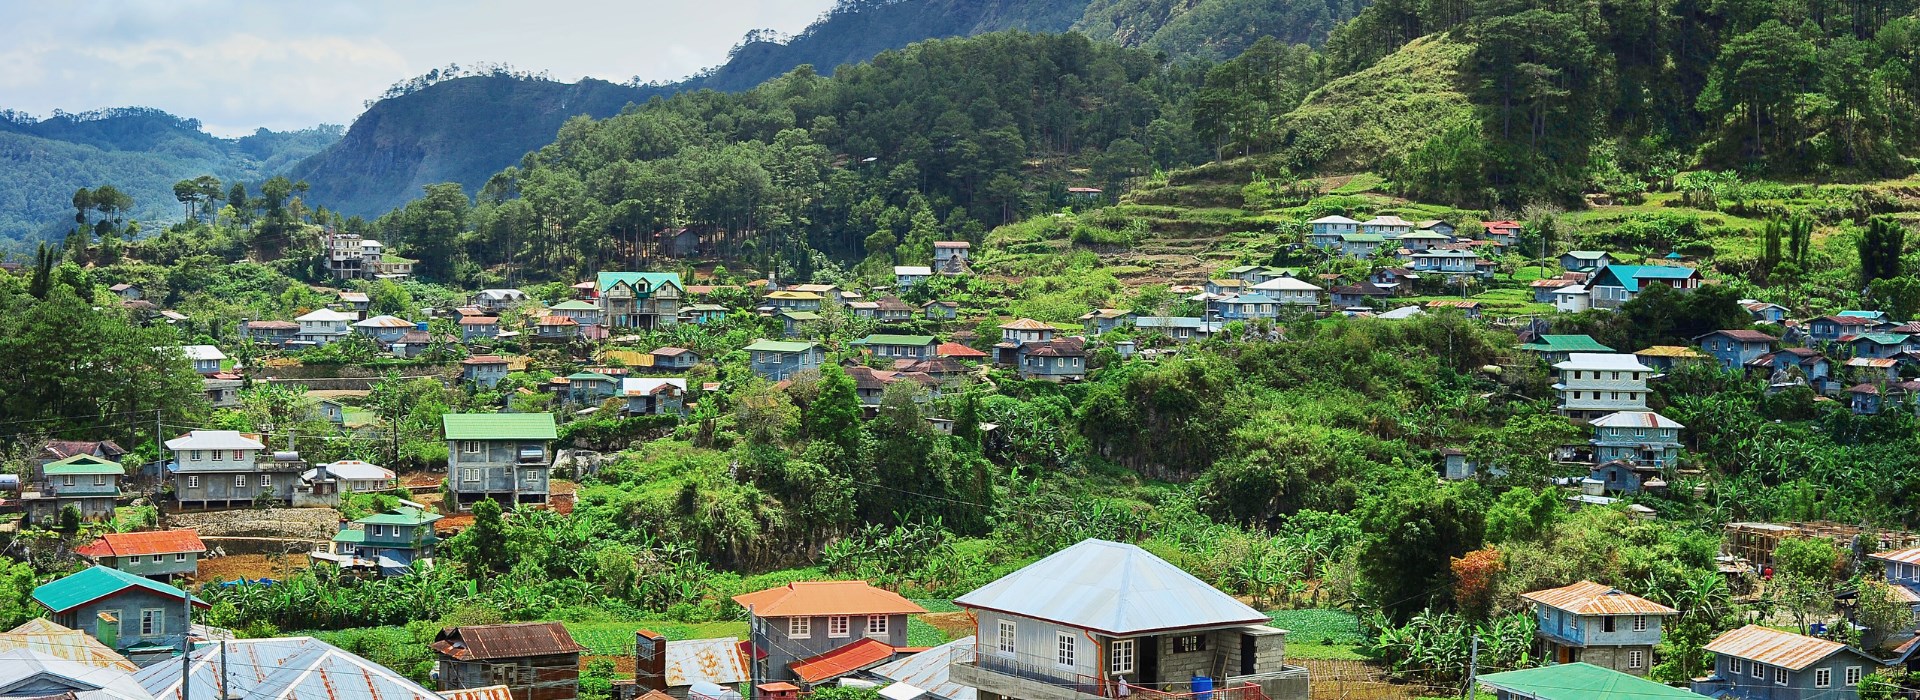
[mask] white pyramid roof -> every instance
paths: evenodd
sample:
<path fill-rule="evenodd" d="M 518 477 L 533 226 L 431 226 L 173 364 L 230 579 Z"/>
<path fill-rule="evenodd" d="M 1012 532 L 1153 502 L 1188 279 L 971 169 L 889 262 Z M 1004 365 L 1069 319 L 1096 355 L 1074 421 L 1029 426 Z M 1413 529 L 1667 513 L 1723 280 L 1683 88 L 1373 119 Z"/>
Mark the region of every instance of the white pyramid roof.
<path fill-rule="evenodd" d="M 1270 618 L 1135 545 L 1088 538 L 954 600 L 957 605 L 1017 615 L 1117 636 L 1126 636 L 1164 630 L 1215 628 L 1268 623 Z"/>

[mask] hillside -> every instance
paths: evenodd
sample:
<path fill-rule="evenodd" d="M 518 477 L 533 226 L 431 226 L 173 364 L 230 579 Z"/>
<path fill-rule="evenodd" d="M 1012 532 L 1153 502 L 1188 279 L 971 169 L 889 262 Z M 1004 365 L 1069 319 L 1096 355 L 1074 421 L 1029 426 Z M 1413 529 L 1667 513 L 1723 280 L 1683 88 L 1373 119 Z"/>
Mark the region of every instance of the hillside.
<path fill-rule="evenodd" d="M 1321 44 L 1337 24 L 1355 15 L 1370 3 L 1366 0 L 1093 0 L 1073 28 L 1097 39 L 1162 52 L 1175 57 L 1231 58 L 1263 36 L 1272 36 L 1286 43 Z"/>
<path fill-rule="evenodd" d="M 562 123 L 576 115 L 604 118 L 616 114 L 630 102 L 645 102 L 648 90 L 589 79 L 574 84 L 502 75 L 457 78 L 378 102 L 356 119 L 344 137 L 330 147 L 298 163 L 286 175 L 311 184 L 311 200 L 350 215 L 374 216 L 394 208 L 417 196 L 425 184 L 459 182 L 472 194 L 492 174 L 519 161 L 526 153 L 552 141 Z"/>
<path fill-rule="evenodd" d="M 20 248 L 39 240 L 64 234 L 71 221 L 71 197 L 78 188 L 111 184 L 133 196 L 136 205 L 129 215 L 148 222 L 179 219 L 180 209 L 171 188 L 179 180 L 210 174 L 223 179 L 259 180 L 290 163 L 318 151 L 340 138 L 340 127 L 323 127 L 295 132 L 260 131 L 239 139 L 222 139 L 201 131 L 199 122 L 151 109 L 132 108 L 34 119 L 18 115 L 0 121 L 0 248 Z"/>
<path fill-rule="evenodd" d="M 1386 158 L 1402 158 L 1432 138 L 1474 121 L 1473 108 L 1464 84 L 1469 78 L 1462 68 L 1473 46 L 1437 35 L 1417 39 L 1365 70 L 1336 79 L 1309 94 L 1303 104 L 1282 116 L 1278 127 L 1297 162 L 1310 162 L 1332 172 L 1366 170 Z"/>

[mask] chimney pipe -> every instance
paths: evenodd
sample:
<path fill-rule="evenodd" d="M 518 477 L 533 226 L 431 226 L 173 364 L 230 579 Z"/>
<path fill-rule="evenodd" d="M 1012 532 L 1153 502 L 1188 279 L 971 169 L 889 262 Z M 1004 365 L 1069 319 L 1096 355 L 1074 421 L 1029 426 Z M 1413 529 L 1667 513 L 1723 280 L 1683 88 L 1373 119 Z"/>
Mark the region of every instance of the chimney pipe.
<path fill-rule="evenodd" d="M 636 632 L 636 666 L 635 685 L 643 695 L 647 691 L 666 691 L 665 660 L 667 640 L 659 633 L 644 629 Z"/>

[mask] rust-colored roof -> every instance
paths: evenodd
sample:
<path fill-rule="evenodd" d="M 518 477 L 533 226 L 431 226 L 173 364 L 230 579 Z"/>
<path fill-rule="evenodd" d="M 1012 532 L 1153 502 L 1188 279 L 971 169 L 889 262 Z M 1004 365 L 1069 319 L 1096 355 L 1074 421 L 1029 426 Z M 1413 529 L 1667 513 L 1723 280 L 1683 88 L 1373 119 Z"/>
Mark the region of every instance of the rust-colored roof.
<path fill-rule="evenodd" d="M 797 686 L 783 681 L 766 683 L 756 686 L 756 689 L 766 692 L 796 692 L 801 689 Z"/>
<path fill-rule="evenodd" d="M 495 355 L 477 355 L 468 358 L 462 361 L 462 364 L 471 365 L 508 364 L 508 359 Z"/>
<path fill-rule="evenodd" d="M 1724 633 L 1705 646 L 1705 650 L 1795 671 L 1804 669 L 1844 648 L 1842 643 L 1782 631 L 1752 624 Z"/>
<path fill-rule="evenodd" d="M 87 557 L 120 556 L 138 556 L 206 551 L 206 547 L 193 529 L 104 534 L 99 540 L 75 550 L 79 554 Z"/>
<path fill-rule="evenodd" d="M 438 653 L 460 660 L 478 660 L 570 654 L 583 652 L 588 650 L 575 642 L 560 622 L 541 622 L 489 625 L 475 625 L 442 629 L 430 646 Z"/>
<path fill-rule="evenodd" d="M 989 356 L 988 354 L 957 342 L 948 342 L 937 345 L 936 354 L 941 357 L 966 358 L 984 358 Z"/>
<path fill-rule="evenodd" d="M 1723 335 L 1732 339 L 1744 342 L 1774 342 L 1779 339 L 1759 331 L 1738 329 L 1736 330 L 1720 330 L 1705 335 Z"/>
<path fill-rule="evenodd" d="M 1025 330 L 1054 330 L 1053 326 L 1031 319 L 1022 318 L 1001 325 L 998 327 L 1002 329 Z"/>
<path fill-rule="evenodd" d="M 1521 594 L 1523 599 L 1553 608 L 1564 610 L 1580 615 L 1677 615 L 1677 610 L 1613 588 L 1605 585 L 1589 581 L 1580 581 L 1573 585 Z"/>
<path fill-rule="evenodd" d="M 863 638 L 857 641 L 821 654 L 791 663 L 790 668 L 801 680 L 809 684 L 816 684 L 846 675 L 890 660 L 895 652 L 895 648 L 888 644 L 871 638 Z"/>
<path fill-rule="evenodd" d="M 298 323 L 291 321 L 265 320 L 263 321 L 250 321 L 245 324 L 246 328 L 254 330 L 297 330 L 301 327 Z"/>
<path fill-rule="evenodd" d="M 1869 558 L 1882 561 L 1910 564 L 1920 564 L 1920 547 L 1909 547 L 1909 548 L 1879 552 L 1868 555 Z"/>
<path fill-rule="evenodd" d="M 48 440 L 43 447 L 44 454 L 59 460 L 83 454 L 98 456 L 110 459 L 116 459 L 120 456 L 126 454 L 126 450 L 117 445 L 114 441 L 86 441 Z"/>
<path fill-rule="evenodd" d="M 459 325 L 496 325 L 498 322 L 498 317 L 492 316 L 464 316 L 458 322 Z"/>
<path fill-rule="evenodd" d="M 1874 395 L 1880 394 L 1880 390 L 1875 386 L 1871 384 L 1862 383 L 1847 390 L 1847 393 L 1857 394 Z"/>
<path fill-rule="evenodd" d="M 446 700 L 514 700 L 510 687 L 506 685 L 493 685 L 478 688 L 437 691 L 440 696 Z"/>
<path fill-rule="evenodd" d="M 1691 348 L 1682 346 L 1651 346 L 1644 349 L 1634 352 L 1635 355 L 1646 357 L 1700 358 L 1705 358 L 1704 354 Z"/>
<path fill-rule="evenodd" d="M 734 596 L 733 600 L 760 617 L 893 614 L 919 614 L 927 611 L 900 595 L 873 586 L 864 581 L 818 581 L 791 583 L 785 586 Z"/>
<path fill-rule="evenodd" d="M 27 649 L 96 668 L 114 669 L 131 673 L 139 670 L 137 666 L 88 634 L 59 625 L 44 618 L 34 618 L 6 633 L 0 633 L 0 652 L 22 649 Z"/>
<path fill-rule="evenodd" d="M 536 325 L 543 326 L 555 326 L 578 325 L 577 321 L 569 317 L 559 316 L 546 316 L 539 319 Z"/>

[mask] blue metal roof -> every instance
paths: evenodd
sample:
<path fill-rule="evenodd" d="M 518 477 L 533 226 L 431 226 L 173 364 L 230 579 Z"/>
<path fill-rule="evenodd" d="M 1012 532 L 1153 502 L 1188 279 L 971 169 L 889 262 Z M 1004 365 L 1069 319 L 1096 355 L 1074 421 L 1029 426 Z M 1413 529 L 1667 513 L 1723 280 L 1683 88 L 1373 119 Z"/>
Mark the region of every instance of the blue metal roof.
<path fill-rule="evenodd" d="M 309 636 L 226 641 L 226 674 L 229 696 L 265 700 L 441 700 L 437 694 L 389 669 Z M 219 644 L 205 644 L 195 649 L 189 675 L 191 698 L 217 698 L 221 675 Z M 178 663 L 161 663 L 141 670 L 134 679 L 158 700 L 179 699 L 182 680 Z"/>

